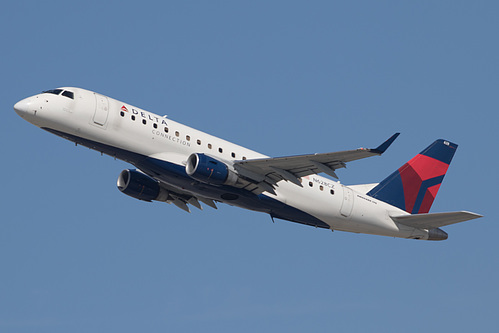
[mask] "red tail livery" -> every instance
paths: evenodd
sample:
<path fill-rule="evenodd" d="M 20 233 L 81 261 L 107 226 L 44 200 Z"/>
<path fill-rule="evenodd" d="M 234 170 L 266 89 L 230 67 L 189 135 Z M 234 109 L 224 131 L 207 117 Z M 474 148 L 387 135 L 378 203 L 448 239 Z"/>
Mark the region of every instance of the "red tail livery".
<path fill-rule="evenodd" d="M 368 195 L 388 203 L 404 210 L 412 214 L 428 213 L 437 193 L 451 161 L 457 148 L 456 144 L 440 139 L 434 142 L 428 147 L 405 164 L 370 191 Z"/>

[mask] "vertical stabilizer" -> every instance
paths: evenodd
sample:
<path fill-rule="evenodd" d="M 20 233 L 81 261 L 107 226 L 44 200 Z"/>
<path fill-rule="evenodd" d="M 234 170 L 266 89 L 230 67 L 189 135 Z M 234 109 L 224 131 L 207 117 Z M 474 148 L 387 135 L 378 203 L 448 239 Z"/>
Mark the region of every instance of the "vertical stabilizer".
<path fill-rule="evenodd" d="M 428 147 L 405 164 L 367 193 L 370 196 L 402 209 L 412 214 L 428 213 L 457 148 L 457 144 L 440 139 L 434 142 Z"/>

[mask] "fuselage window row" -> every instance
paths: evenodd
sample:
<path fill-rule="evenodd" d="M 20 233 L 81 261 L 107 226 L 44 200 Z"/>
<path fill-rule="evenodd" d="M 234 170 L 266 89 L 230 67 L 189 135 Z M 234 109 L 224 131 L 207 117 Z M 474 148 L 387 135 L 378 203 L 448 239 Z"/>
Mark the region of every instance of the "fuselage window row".
<path fill-rule="evenodd" d="M 201 145 L 202 143 L 200 139 L 196 139 L 197 145 Z M 236 154 L 235 152 L 231 152 L 231 156 L 232 158 L 236 158 Z M 168 127 L 164 127 L 164 132 L 168 134 L 169 130 Z M 131 115 L 131 121 L 135 121 L 136 118 L 135 115 Z M 180 132 L 179 131 L 175 131 L 175 136 L 179 137 L 180 136 Z M 190 142 L 191 138 L 189 135 L 186 135 L 186 140 Z M 212 144 L 208 142 L 207 147 L 212 150 Z M 223 149 L 224 148 L 220 147 L 218 149 L 219 153 L 223 153 Z M 120 114 L 121 117 L 125 117 L 125 112 L 121 111 Z M 146 126 L 147 122 L 144 118 L 141 122 Z M 159 126 L 155 123 L 153 123 L 153 126 L 156 130 Z M 245 160 L 247 159 L 244 155 L 241 160 Z"/>
<path fill-rule="evenodd" d="M 319 186 L 320 191 L 324 191 L 324 186 L 322 185 Z M 330 191 L 331 196 L 332 195 L 334 195 L 334 191 L 332 188 Z M 313 182 L 310 181 L 309 184 L 310 187 L 313 187 L 314 183 L 313 185 Z"/>

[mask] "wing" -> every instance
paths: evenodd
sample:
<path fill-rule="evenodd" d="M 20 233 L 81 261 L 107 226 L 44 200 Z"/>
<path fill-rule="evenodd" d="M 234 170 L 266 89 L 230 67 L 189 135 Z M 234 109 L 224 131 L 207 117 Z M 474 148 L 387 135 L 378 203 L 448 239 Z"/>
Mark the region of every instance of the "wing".
<path fill-rule="evenodd" d="M 382 154 L 390 146 L 400 133 L 396 133 L 378 147 L 373 149 L 363 148 L 352 150 L 337 152 L 316 154 L 269 158 L 235 161 L 234 166 L 235 170 L 241 175 L 261 183 L 259 184 L 267 183 L 273 185 L 282 180 L 289 181 L 299 186 L 302 186 L 299 178 L 307 175 L 316 174 L 323 172 L 335 178 L 338 178 L 335 172 L 335 169 L 344 168 L 348 162 L 368 157 Z"/>
<path fill-rule="evenodd" d="M 391 219 L 395 222 L 403 224 L 411 227 L 423 229 L 427 229 L 438 228 L 444 226 L 461 222 L 482 217 L 481 215 L 474 213 L 463 211 L 458 212 L 436 213 L 418 214 L 395 216 L 391 216 Z"/>

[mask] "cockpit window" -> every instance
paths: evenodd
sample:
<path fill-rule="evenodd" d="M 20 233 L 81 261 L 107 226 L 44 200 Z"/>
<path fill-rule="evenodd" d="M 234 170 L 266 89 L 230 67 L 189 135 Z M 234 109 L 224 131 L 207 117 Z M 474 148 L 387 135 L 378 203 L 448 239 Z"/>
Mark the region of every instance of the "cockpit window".
<path fill-rule="evenodd" d="M 43 91 L 43 93 L 48 93 L 58 95 L 64 90 L 61 89 L 55 89 L 51 90 Z"/>
<path fill-rule="evenodd" d="M 70 91 L 67 91 L 67 90 L 63 92 L 62 95 L 71 99 L 74 99 L 74 93 Z"/>
<path fill-rule="evenodd" d="M 41 93 L 48 93 L 58 95 L 60 95 L 62 91 L 62 96 L 69 97 L 67 98 L 74 99 L 74 93 L 71 91 L 67 91 L 69 90 L 64 91 L 61 89 L 55 89 L 51 90 L 44 91 Z"/>

